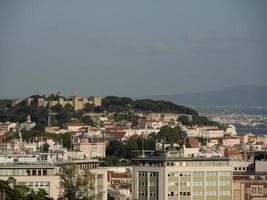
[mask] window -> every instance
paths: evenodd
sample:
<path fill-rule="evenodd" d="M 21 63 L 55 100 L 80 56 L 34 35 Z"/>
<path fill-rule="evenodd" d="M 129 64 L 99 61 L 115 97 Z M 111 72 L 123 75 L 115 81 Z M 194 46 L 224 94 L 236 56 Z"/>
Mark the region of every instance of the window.
<path fill-rule="evenodd" d="M 35 176 L 36 174 L 36 170 L 32 170 L 32 175 Z"/>
<path fill-rule="evenodd" d="M 46 176 L 47 174 L 47 170 L 43 170 L 43 175 Z"/>
<path fill-rule="evenodd" d="M 38 170 L 38 176 L 41 176 L 41 170 Z"/>
<path fill-rule="evenodd" d="M 26 175 L 30 176 L 30 170 L 26 170 Z"/>

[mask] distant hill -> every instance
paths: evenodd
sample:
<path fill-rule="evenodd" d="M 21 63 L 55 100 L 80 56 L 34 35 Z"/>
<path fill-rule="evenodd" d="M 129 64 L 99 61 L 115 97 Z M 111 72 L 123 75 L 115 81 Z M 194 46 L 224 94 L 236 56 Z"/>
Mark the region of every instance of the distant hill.
<path fill-rule="evenodd" d="M 228 106 L 267 106 L 267 86 L 235 86 L 233 87 L 229 87 L 217 90 L 207 92 L 191 93 L 180 94 L 168 95 L 156 95 L 144 97 L 146 98 L 167 100 L 175 103 L 184 105 L 189 106 Z"/>
<path fill-rule="evenodd" d="M 198 113 L 194 110 L 188 107 L 182 106 L 169 101 L 158 100 L 144 99 L 132 100 L 131 98 L 125 97 L 110 96 L 103 98 L 101 107 L 105 110 L 109 112 L 123 112 L 129 110 L 133 110 L 143 112 L 149 112 L 174 113 L 187 114 L 194 115 L 198 115 Z"/>

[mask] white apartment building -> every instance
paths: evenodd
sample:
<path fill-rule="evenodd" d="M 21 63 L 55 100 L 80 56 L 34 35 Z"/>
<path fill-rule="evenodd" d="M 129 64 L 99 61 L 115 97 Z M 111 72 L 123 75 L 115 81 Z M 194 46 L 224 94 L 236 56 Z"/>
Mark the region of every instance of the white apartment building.
<path fill-rule="evenodd" d="M 229 166 L 229 160 L 226 158 L 185 158 L 171 157 L 158 152 L 151 156 L 144 156 L 133 160 L 133 184 L 132 188 L 133 192 L 133 199 L 144 200 L 219 200 L 232 200 L 232 193 L 233 171 L 231 166 Z"/>
<path fill-rule="evenodd" d="M 139 135 L 140 137 L 140 135 L 147 136 L 152 133 L 157 133 L 161 130 L 160 129 L 156 129 L 148 128 L 146 129 L 124 129 L 125 133 L 125 139 L 129 138 L 135 135 Z"/>
<path fill-rule="evenodd" d="M 7 180 L 11 177 L 16 178 L 17 184 L 21 184 L 37 190 L 39 189 L 43 189 L 47 192 L 49 197 L 53 197 L 56 200 L 59 196 L 59 176 L 56 175 L 57 169 L 54 165 L 44 160 L 42 161 L 37 161 L 37 159 L 33 157 L 25 156 L 20 156 L 15 162 L 15 156 L 9 156 L 5 157 L 1 157 L 0 170 L 0 180 Z"/>
<path fill-rule="evenodd" d="M 103 193 L 101 200 L 107 200 L 107 169 L 99 167 L 99 160 L 85 160 L 87 159 L 79 160 L 73 160 L 55 161 L 54 158 L 49 159 L 52 154 L 36 154 L 34 155 L 16 155 L 0 156 L 0 180 L 7 180 L 11 177 L 15 178 L 18 184 L 25 185 L 36 190 L 43 189 L 47 192 L 49 197 L 56 199 L 60 196 L 60 186 L 59 184 L 60 180 L 57 174 L 61 166 L 67 165 L 71 162 L 77 165 L 79 170 L 90 169 L 95 175 L 95 193 Z M 45 158 L 46 160 L 41 160 Z"/>

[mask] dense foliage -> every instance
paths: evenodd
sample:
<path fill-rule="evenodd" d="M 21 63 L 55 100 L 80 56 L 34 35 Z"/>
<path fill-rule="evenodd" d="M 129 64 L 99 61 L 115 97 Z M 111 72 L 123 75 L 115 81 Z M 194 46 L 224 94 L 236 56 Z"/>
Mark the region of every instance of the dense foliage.
<path fill-rule="evenodd" d="M 113 116 L 114 121 L 116 122 L 120 122 L 124 121 L 131 122 L 135 128 L 136 125 L 137 126 L 139 118 L 139 117 L 133 114 L 134 113 L 127 112 L 129 113 L 115 113 Z"/>
<path fill-rule="evenodd" d="M 48 111 L 46 108 L 38 107 L 35 105 L 29 105 L 24 102 L 22 102 L 17 105 L 13 107 L 6 107 L 2 109 L 0 109 L 0 121 L 4 122 L 7 121 L 13 122 L 17 122 L 22 123 L 20 122 L 25 122 L 28 115 L 30 115 L 32 120 L 32 121 L 37 122 L 37 126 L 36 129 L 41 130 L 43 130 L 47 123 Z"/>
<path fill-rule="evenodd" d="M 178 117 L 178 121 L 180 121 L 183 125 L 188 126 L 192 126 L 196 125 L 201 126 L 206 125 L 221 126 L 218 122 L 212 121 L 207 118 L 208 117 L 202 116 L 197 116 L 199 115 L 192 116 L 192 119 L 191 119 L 187 116 L 185 115 L 183 115 Z"/>
<path fill-rule="evenodd" d="M 182 106 L 174 104 L 174 103 L 167 101 L 157 101 L 149 99 L 137 100 L 133 100 L 129 98 L 125 97 L 109 96 L 102 100 L 102 107 L 103 107 L 109 112 L 124 112 L 131 109 L 136 111 L 145 112 L 156 112 L 169 113 L 167 112 L 174 113 L 178 113 L 196 115 L 198 114 L 195 110 Z"/>
<path fill-rule="evenodd" d="M 101 199 L 101 198 L 103 194 L 101 193 L 96 194 L 95 192 L 96 187 L 95 183 L 96 175 L 93 173 L 88 169 L 87 168 L 84 172 L 78 169 L 77 165 L 73 163 L 70 164 L 65 166 L 61 167 L 59 171 L 60 183 L 60 188 L 62 191 L 62 196 L 58 199 L 63 200 L 74 200 L 78 199 L 89 200 Z"/>

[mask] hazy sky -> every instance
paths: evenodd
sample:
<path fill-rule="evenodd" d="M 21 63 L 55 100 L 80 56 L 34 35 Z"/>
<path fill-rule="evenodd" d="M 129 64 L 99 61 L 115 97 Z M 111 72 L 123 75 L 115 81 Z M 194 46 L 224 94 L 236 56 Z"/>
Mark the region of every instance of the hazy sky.
<path fill-rule="evenodd" d="M 61 90 L 65 96 L 73 95 L 75 90 L 79 95 L 101 95 L 140 96 L 154 94 L 168 94 L 211 90 L 234 85 L 267 85 L 267 0 L 209 0 L 159 1 L 137 0 L 133 1 L 121 0 L 70 1 L 66 0 L 22 0 L 0 0 L 0 96 L 19 97 L 38 93 L 42 94 L 55 93 Z"/>

